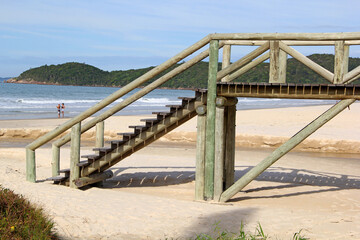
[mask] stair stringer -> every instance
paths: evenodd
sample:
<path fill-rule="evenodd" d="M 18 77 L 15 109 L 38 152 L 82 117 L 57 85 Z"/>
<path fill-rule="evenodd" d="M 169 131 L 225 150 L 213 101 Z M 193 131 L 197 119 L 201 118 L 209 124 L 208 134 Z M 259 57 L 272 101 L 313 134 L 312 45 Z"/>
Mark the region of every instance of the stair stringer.
<path fill-rule="evenodd" d="M 122 145 L 107 153 L 103 156 L 89 165 L 81 168 L 81 177 L 88 176 L 95 172 L 102 172 L 111 167 L 132 154 L 150 144 L 161 137 L 165 135 L 174 129 L 183 124 L 197 115 L 196 110 L 198 106 L 206 104 L 206 92 L 200 95 L 202 96 L 198 96 L 195 101 L 189 102 L 182 107 L 176 111 L 137 136 L 129 140 Z"/>

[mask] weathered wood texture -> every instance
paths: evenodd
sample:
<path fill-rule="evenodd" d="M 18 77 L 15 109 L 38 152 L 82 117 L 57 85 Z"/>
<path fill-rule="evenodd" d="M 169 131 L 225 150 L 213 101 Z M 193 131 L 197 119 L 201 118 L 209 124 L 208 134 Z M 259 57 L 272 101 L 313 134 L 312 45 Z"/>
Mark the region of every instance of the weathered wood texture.
<path fill-rule="evenodd" d="M 217 80 L 221 80 L 222 78 L 236 70 L 241 67 L 247 64 L 257 57 L 259 56 L 269 49 L 269 42 L 266 42 L 261 46 L 256 49 L 237 61 L 227 67 L 223 69 L 217 73 Z"/>
<path fill-rule="evenodd" d="M 75 182 L 80 176 L 80 169 L 77 165 L 80 161 L 80 147 L 81 127 L 81 123 L 79 122 L 72 127 L 71 132 L 71 139 L 70 160 L 70 187 L 73 188 L 77 188 L 76 184 L 75 186 Z"/>
<path fill-rule="evenodd" d="M 204 200 L 204 196 L 205 174 L 205 146 L 206 118 L 206 106 L 204 105 L 200 105 L 202 106 L 197 107 L 196 111 L 198 115 L 197 118 L 197 131 L 196 154 L 196 162 L 195 183 L 195 200 Z"/>
<path fill-rule="evenodd" d="M 206 146 L 205 169 L 205 200 L 209 200 L 213 199 L 214 187 L 214 169 L 215 147 L 215 112 L 216 104 L 215 106 L 216 94 L 216 88 L 217 80 L 216 78 L 218 70 L 218 62 L 219 42 L 216 40 L 212 40 L 210 43 L 209 69 L 208 78 L 207 108 L 206 134 Z"/>
<path fill-rule="evenodd" d="M 26 179 L 27 181 L 35 183 L 36 181 L 36 164 L 35 155 L 35 151 L 28 148 L 26 148 Z"/>
<path fill-rule="evenodd" d="M 214 177 L 214 200 L 219 201 L 220 196 L 223 192 L 224 178 L 225 144 L 225 108 L 224 103 L 227 99 L 217 98 L 216 101 L 216 113 L 215 136 L 215 154 Z"/>
<path fill-rule="evenodd" d="M 88 185 L 91 184 L 97 183 L 113 177 L 113 172 L 110 170 L 105 171 L 100 173 L 96 173 L 86 177 L 82 177 L 75 180 L 74 183 L 76 186 L 76 187 L 80 188 Z"/>
<path fill-rule="evenodd" d="M 226 146 L 225 147 L 225 162 L 224 167 L 225 167 L 224 171 L 225 189 L 229 188 L 234 182 L 235 166 L 235 139 L 236 131 L 235 127 L 236 119 L 236 108 L 237 98 L 232 98 L 232 101 L 227 101 L 233 103 L 228 106 L 226 106 L 225 112 L 226 116 L 225 120 L 226 122 L 226 126 L 225 124 L 226 129 L 225 142 Z"/>
<path fill-rule="evenodd" d="M 52 177 L 55 177 L 59 175 L 60 165 L 60 147 L 56 146 L 57 145 L 52 144 L 52 163 L 51 161 L 52 169 Z"/>
<path fill-rule="evenodd" d="M 230 65 L 231 53 L 231 45 L 224 45 L 223 49 L 223 53 L 222 68 L 223 69 L 229 66 Z M 229 81 L 229 75 L 224 76 L 221 80 L 223 82 L 225 82 Z"/>
<path fill-rule="evenodd" d="M 313 61 L 308 58 L 299 52 L 292 48 L 288 46 L 281 42 L 279 42 L 279 45 L 281 49 L 299 61 L 317 73 L 323 77 L 330 82 L 332 82 L 334 74 L 329 71 Z"/>
<path fill-rule="evenodd" d="M 97 123 L 96 126 L 96 134 L 95 147 L 98 148 L 104 147 L 104 121 Z"/>

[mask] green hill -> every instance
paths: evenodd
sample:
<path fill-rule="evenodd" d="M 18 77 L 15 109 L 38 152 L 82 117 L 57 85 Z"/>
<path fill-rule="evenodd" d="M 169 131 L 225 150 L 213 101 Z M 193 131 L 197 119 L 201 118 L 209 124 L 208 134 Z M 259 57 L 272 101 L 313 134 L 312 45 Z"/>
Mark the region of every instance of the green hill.
<path fill-rule="evenodd" d="M 154 67 L 138 69 L 134 69 L 123 71 L 104 71 L 90 65 L 79 63 L 71 62 L 58 65 L 46 65 L 28 70 L 24 72 L 17 77 L 17 81 L 34 81 L 49 84 L 72 85 L 97 86 L 123 86 L 134 80 Z M 163 85 L 163 87 L 174 88 L 205 88 L 207 84 L 208 62 L 200 62 L 191 68 L 175 77 Z M 326 80 L 293 58 L 289 58 L 287 64 L 287 81 L 293 83 L 328 83 Z M 269 63 L 262 63 L 234 81 L 241 82 L 264 82 L 268 81 Z M 334 63 L 334 55 L 328 54 L 313 54 L 308 57 L 332 72 Z M 349 58 L 349 71 L 360 65 L 360 58 Z M 170 69 L 158 76 L 163 75 L 180 64 L 177 64 Z M 153 79 L 145 84 L 149 84 Z M 220 70 L 221 64 L 218 65 Z"/>

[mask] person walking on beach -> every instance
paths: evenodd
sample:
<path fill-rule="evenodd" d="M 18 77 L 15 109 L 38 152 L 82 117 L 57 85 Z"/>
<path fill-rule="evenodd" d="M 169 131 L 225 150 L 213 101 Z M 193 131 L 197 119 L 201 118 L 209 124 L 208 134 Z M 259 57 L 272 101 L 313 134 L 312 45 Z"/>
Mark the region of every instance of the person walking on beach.
<path fill-rule="evenodd" d="M 60 117 L 61 107 L 59 103 L 57 106 L 58 116 L 59 119 Z"/>
<path fill-rule="evenodd" d="M 62 117 L 64 118 L 64 112 L 65 106 L 63 102 L 61 106 Z"/>

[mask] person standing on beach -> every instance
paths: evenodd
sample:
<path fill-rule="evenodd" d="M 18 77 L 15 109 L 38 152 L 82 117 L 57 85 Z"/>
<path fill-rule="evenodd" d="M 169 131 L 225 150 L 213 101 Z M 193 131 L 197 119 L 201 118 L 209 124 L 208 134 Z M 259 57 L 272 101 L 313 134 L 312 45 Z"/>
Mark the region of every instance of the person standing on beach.
<path fill-rule="evenodd" d="M 60 118 L 60 114 L 61 108 L 60 104 L 57 105 L 58 114 L 58 118 Z"/>
<path fill-rule="evenodd" d="M 62 117 L 64 118 L 64 112 L 65 106 L 63 102 L 61 106 Z"/>

